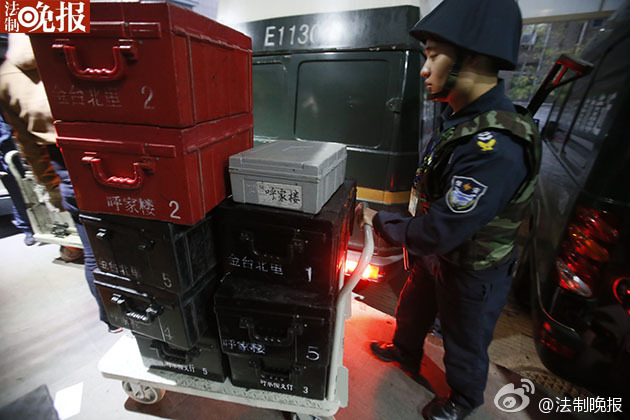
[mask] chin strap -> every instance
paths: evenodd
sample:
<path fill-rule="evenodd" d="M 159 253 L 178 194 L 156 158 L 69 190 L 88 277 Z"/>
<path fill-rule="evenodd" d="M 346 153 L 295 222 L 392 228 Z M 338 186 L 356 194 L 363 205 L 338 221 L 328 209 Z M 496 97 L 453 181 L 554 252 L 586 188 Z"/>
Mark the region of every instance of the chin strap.
<path fill-rule="evenodd" d="M 452 67 L 449 73 L 446 81 L 442 89 L 438 92 L 434 93 L 430 93 L 427 95 L 427 99 L 432 100 L 445 99 L 448 95 L 453 87 L 454 87 L 458 77 L 462 64 L 464 60 L 463 54 L 459 53 L 461 54 L 457 54 L 457 58 Z"/>

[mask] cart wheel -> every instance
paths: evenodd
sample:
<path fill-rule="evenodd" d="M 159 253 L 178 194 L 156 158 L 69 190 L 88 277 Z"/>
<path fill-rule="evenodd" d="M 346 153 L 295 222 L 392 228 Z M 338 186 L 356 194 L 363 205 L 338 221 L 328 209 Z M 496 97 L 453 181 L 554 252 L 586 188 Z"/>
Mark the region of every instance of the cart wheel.
<path fill-rule="evenodd" d="M 165 390 L 156 388 L 150 386 L 137 383 L 133 383 L 128 381 L 123 381 L 122 384 L 124 390 L 129 396 L 129 397 L 138 402 L 144 404 L 152 404 L 156 403 L 162 399 L 165 394 Z"/>
<path fill-rule="evenodd" d="M 305 414 L 301 414 L 288 412 L 282 412 L 285 419 L 288 420 L 323 420 L 330 419 L 334 420 L 334 418 L 332 417 L 323 417 L 325 418 Z"/>

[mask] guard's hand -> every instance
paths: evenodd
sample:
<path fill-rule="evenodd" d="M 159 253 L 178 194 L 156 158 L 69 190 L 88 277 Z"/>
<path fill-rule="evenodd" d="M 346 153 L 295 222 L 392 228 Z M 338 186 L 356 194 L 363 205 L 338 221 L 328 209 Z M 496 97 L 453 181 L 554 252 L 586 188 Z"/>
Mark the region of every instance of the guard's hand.
<path fill-rule="evenodd" d="M 360 227 L 362 230 L 364 225 L 368 225 L 372 227 L 373 225 L 373 219 L 377 213 L 375 210 L 368 208 L 366 204 L 362 202 L 362 205 L 358 206 L 355 216 L 356 216 Z"/>

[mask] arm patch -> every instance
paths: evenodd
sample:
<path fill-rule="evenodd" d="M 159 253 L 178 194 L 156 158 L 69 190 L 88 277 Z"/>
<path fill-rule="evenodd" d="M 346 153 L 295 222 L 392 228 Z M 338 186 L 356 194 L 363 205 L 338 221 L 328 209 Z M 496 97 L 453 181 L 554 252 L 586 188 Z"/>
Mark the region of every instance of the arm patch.
<path fill-rule="evenodd" d="M 472 211 L 476 206 L 480 198 L 484 195 L 488 188 L 488 187 L 471 177 L 453 176 L 451 180 L 451 187 L 448 191 L 445 197 L 447 205 L 452 212 L 457 213 L 466 213 Z"/>

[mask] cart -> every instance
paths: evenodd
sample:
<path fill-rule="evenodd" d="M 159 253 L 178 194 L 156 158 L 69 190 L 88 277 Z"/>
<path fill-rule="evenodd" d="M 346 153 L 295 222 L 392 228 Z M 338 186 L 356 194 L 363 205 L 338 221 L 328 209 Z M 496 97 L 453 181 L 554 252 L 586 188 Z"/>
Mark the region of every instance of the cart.
<path fill-rule="evenodd" d="M 98 364 L 98 369 L 104 377 L 122 381 L 123 388 L 130 398 L 144 404 L 152 404 L 162 400 L 166 390 L 262 408 L 274 409 L 289 413 L 292 420 L 303 420 L 310 419 L 333 420 L 338 409 L 347 406 L 348 396 L 349 372 L 343 365 L 343 342 L 345 326 L 345 320 L 351 317 L 351 292 L 359 281 L 373 253 L 374 247 L 372 228 L 366 225 L 364 229 L 365 245 L 357 266 L 340 291 L 336 305 L 336 316 L 334 327 L 331 359 L 327 382 L 326 398 L 322 400 L 315 400 L 302 397 L 233 386 L 228 378 L 223 383 L 211 381 L 174 372 L 149 369 L 143 365 L 142 359 L 135 339 L 130 336 L 122 336 L 103 357 Z"/>
<path fill-rule="evenodd" d="M 60 211 L 53 208 L 51 204 L 47 202 L 44 186 L 37 182 L 32 172 L 28 170 L 23 173 L 19 170 L 15 160 L 20 159 L 20 155 L 18 151 L 14 150 L 6 154 L 5 159 L 11 173 L 14 177 L 19 187 L 25 202 L 27 214 L 33 231 L 33 236 L 36 241 L 43 243 L 50 243 L 77 248 L 83 248 L 83 246 L 71 216 L 67 211 Z"/>

